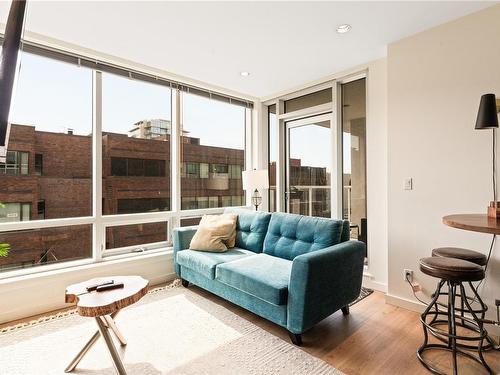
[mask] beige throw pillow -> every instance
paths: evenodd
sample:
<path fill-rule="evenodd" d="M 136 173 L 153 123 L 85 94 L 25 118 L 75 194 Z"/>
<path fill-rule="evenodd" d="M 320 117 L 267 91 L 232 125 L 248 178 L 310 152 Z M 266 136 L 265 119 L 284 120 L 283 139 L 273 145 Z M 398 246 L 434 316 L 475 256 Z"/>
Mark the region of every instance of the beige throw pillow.
<path fill-rule="evenodd" d="M 204 215 L 200 222 L 197 230 L 190 243 L 190 249 L 194 250 L 216 252 L 223 252 L 234 246 L 236 232 L 235 227 L 236 229 L 237 214 L 223 214 L 221 215 Z"/>

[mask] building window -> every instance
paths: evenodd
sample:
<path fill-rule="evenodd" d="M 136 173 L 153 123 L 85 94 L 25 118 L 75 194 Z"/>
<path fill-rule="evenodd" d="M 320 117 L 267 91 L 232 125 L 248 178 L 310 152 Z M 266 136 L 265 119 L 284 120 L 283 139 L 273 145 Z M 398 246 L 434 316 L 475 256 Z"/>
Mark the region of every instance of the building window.
<path fill-rule="evenodd" d="M 241 180 L 241 172 L 244 168 L 245 154 L 245 133 L 246 111 L 244 107 L 218 101 L 188 93 L 183 93 L 182 107 L 181 158 L 186 167 L 182 169 L 181 177 L 181 209 L 195 209 L 199 206 L 206 207 L 224 207 L 233 205 L 230 196 L 239 196 L 243 195 Z M 202 180 L 194 182 L 189 179 L 192 175 Z M 220 199 L 214 196 L 222 195 L 229 196 L 229 199 Z M 200 197 L 201 201 L 197 202 L 195 197 Z"/>
<path fill-rule="evenodd" d="M 31 203 L 4 203 L 0 205 L 0 223 L 11 222 L 27 221 L 31 219 Z"/>
<path fill-rule="evenodd" d="M 219 200 L 218 196 L 212 196 L 210 197 L 209 198 L 209 208 L 215 208 L 219 206 Z"/>
<path fill-rule="evenodd" d="M 146 177 L 166 177 L 166 160 L 150 160 L 126 158 L 111 157 L 111 176 L 123 176 Z"/>
<path fill-rule="evenodd" d="M 207 163 L 200 163 L 200 178 L 209 178 L 209 164 Z"/>
<path fill-rule="evenodd" d="M 231 198 L 231 202 L 232 206 L 243 206 L 244 198 L 243 196 L 232 196 Z"/>
<path fill-rule="evenodd" d="M 38 200 L 37 206 L 37 210 L 38 220 L 46 219 L 45 218 L 45 201 L 43 200 L 39 201 Z"/>
<path fill-rule="evenodd" d="M 184 210 L 188 210 L 197 209 L 198 207 L 196 197 L 183 197 L 181 200 L 181 209 Z"/>
<path fill-rule="evenodd" d="M 102 89 L 103 191 L 109 192 L 104 197 L 103 213 L 107 215 L 162 211 L 170 211 L 170 146 L 171 124 L 171 88 L 109 74 L 102 73 Z M 147 179 L 143 177 L 157 177 L 154 179 Z M 116 175 L 124 178 L 115 179 Z"/>
<path fill-rule="evenodd" d="M 125 214 L 138 213 L 149 212 L 166 211 L 170 204 L 169 198 L 139 198 L 135 199 L 118 199 L 117 204 L 117 214 Z"/>
<path fill-rule="evenodd" d="M 186 167 L 185 172 L 186 177 L 191 178 L 199 178 L 200 176 L 200 164 L 198 163 L 185 163 Z"/>
<path fill-rule="evenodd" d="M 197 208 L 200 209 L 204 209 L 209 208 L 209 201 L 208 197 L 197 197 Z"/>
<path fill-rule="evenodd" d="M 229 178 L 232 179 L 241 179 L 242 177 L 242 166 L 240 165 L 230 165 L 229 168 Z"/>
<path fill-rule="evenodd" d="M 36 153 L 38 154 L 35 154 L 35 174 L 38 176 L 42 176 L 43 174 L 43 156 L 44 155 Z"/>
<path fill-rule="evenodd" d="M 220 164 L 210 164 L 210 171 L 211 173 L 222 174 L 228 174 L 228 169 L 229 169 L 228 165 Z"/>
<path fill-rule="evenodd" d="M 29 175 L 29 152 L 13 151 L 7 151 L 5 163 L 0 163 L 0 174 L 15 175 Z"/>

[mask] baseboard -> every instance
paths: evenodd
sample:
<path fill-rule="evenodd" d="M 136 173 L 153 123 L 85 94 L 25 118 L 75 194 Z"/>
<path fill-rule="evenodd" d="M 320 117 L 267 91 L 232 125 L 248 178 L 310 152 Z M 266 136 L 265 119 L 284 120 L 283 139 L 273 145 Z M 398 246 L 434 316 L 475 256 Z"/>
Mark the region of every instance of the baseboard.
<path fill-rule="evenodd" d="M 372 279 L 368 277 L 364 277 L 362 285 L 367 288 L 369 288 L 383 293 L 387 293 L 387 284 L 372 280 Z"/>
<path fill-rule="evenodd" d="M 386 294 L 385 299 L 386 303 L 396 306 L 404 308 L 408 310 L 414 311 L 420 313 L 427 307 L 416 301 L 411 300 L 401 297 L 395 296 L 390 294 Z"/>

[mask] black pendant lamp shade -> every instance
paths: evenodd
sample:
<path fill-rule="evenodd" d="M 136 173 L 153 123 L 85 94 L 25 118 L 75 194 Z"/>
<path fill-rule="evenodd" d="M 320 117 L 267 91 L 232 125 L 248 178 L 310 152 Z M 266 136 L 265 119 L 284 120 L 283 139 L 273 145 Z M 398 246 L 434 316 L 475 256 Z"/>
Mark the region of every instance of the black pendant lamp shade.
<path fill-rule="evenodd" d="M 499 126 L 497 111 L 495 94 L 484 94 L 481 98 L 479 109 L 476 122 L 475 129 L 487 129 L 498 128 Z"/>

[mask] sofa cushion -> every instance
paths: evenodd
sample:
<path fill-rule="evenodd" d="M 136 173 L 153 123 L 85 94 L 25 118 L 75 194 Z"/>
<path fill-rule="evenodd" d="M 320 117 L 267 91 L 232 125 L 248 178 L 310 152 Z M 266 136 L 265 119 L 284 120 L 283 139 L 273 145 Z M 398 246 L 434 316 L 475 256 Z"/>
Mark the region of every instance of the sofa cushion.
<path fill-rule="evenodd" d="M 235 246 L 235 235 L 237 215 L 235 214 L 223 214 L 219 215 L 203 215 L 197 230 L 190 243 L 190 249 L 194 250 L 214 252 L 224 252 Z"/>
<path fill-rule="evenodd" d="M 216 279 L 223 283 L 276 305 L 282 305 L 287 303 L 288 288 L 291 270 L 292 262 L 280 258 L 274 257 L 264 254 L 258 254 L 253 256 L 217 265 L 216 270 Z"/>
<path fill-rule="evenodd" d="M 265 237 L 268 230 L 268 226 L 271 218 L 271 214 L 262 212 L 253 211 L 246 209 L 240 209 L 228 208 L 223 212 L 228 213 L 234 213 L 238 215 L 236 227 L 237 232 L 236 237 L 236 247 L 250 250 L 256 253 L 261 253 Z"/>
<path fill-rule="evenodd" d="M 177 252 L 176 259 L 177 263 L 182 266 L 197 272 L 210 279 L 215 279 L 215 268 L 218 264 L 256 255 L 252 252 L 246 249 L 234 248 L 222 253 L 203 252 L 191 250 L 184 250 Z"/>
<path fill-rule="evenodd" d="M 268 232 L 265 239 L 263 253 L 285 259 L 292 260 L 299 255 L 331 246 L 340 243 L 342 238 L 343 230 L 345 224 L 343 220 L 338 220 L 282 213 L 273 213 L 269 226 Z"/>

